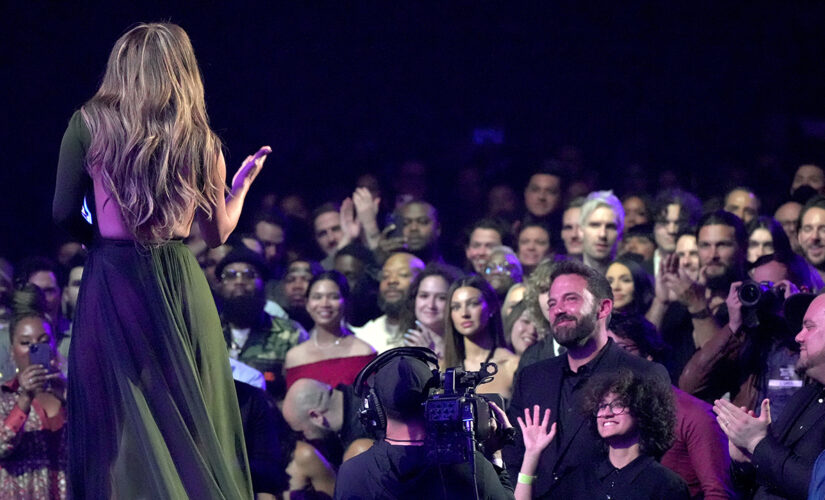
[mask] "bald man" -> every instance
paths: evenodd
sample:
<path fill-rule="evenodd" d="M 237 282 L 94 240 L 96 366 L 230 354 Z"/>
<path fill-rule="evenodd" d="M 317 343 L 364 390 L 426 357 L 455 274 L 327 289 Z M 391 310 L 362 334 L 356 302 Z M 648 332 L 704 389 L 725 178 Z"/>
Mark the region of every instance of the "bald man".
<path fill-rule="evenodd" d="M 423 261 L 410 253 L 399 252 L 391 255 L 385 262 L 382 269 L 379 290 L 378 305 L 384 315 L 369 321 L 364 326 L 352 328 L 357 337 L 371 345 L 379 354 L 391 348 L 403 346 L 403 332 L 400 332 L 400 318 L 404 305 L 404 301 L 411 282 L 425 266 Z"/>
<path fill-rule="evenodd" d="M 293 431 L 300 433 L 304 439 L 319 446 L 323 449 L 329 449 L 330 444 L 334 449 L 344 451 L 344 458 L 353 453 L 357 447 L 360 451 L 369 435 L 359 420 L 361 401 L 355 394 L 351 386 L 340 384 L 334 388 L 327 384 L 313 379 L 304 378 L 296 381 L 287 392 L 283 402 L 282 411 L 284 418 Z M 339 456 L 329 457 L 340 466 Z"/>

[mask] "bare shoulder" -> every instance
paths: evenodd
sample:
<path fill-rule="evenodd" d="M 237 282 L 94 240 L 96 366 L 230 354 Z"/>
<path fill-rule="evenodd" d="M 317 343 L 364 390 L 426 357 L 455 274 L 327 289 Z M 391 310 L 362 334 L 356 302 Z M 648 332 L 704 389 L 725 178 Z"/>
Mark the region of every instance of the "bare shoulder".
<path fill-rule="evenodd" d="M 366 355 L 371 354 L 376 352 L 374 348 L 369 344 L 361 339 L 356 337 L 353 335 L 350 337 L 352 342 L 350 352 L 350 354 L 355 356 L 360 355 Z"/>
<path fill-rule="evenodd" d="M 284 368 L 290 368 L 302 364 L 304 364 L 307 353 L 307 343 L 301 343 L 289 349 L 286 354 L 284 364 Z"/>

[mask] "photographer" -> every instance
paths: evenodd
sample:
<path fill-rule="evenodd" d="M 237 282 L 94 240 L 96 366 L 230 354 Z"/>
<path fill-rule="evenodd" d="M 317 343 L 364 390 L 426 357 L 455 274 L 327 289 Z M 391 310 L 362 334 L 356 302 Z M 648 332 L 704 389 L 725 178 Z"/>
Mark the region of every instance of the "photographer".
<path fill-rule="evenodd" d="M 513 490 L 504 466 L 495 465 L 477 450 L 473 453 L 475 471 L 466 463 L 443 465 L 432 458 L 434 443 L 428 436 L 424 405 L 433 389 L 441 386 L 438 371 L 433 369 L 437 360 L 432 352 L 423 348 L 397 348 L 382 354 L 362 371 L 356 382 L 356 388 L 360 389 L 358 382 L 364 381 L 368 392 L 367 401 L 376 414 L 375 421 L 385 423 L 385 437 L 368 450 L 341 465 L 335 489 L 335 499 L 366 498 L 385 498 L 436 499 L 473 498 L 476 487 L 479 499 L 513 498 Z M 499 429 L 511 427 L 501 411 L 496 411 L 502 420 Z M 487 449 L 498 449 L 497 444 L 488 442 Z M 496 450 L 494 462 L 501 464 L 499 452 Z M 496 440 L 502 432 L 496 432 L 491 440 Z"/>
<path fill-rule="evenodd" d="M 810 286 L 810 274 L 804 261 L 796 254 L 772 254 L 760 257 L 754 264 L 750 272 L 752 281 L 743 286 L 743 282 L 737 281 L 731 284 L 726 303 L 730 319 L 688 362 L 679 380 L 679 388 L 709 402 L 729 392 L 732 402 L 738 406 L 755 407 L 763 398 L 770 397 L 775 414 L 779 411 L 786 400 L 803 385 L 793 369 L 800 354 L 794 339 L 794 333 L 782 316 L 782 306 L 786 298 Z M 752 305 L 742 304 L 746 302 L 755 301 Z"/>

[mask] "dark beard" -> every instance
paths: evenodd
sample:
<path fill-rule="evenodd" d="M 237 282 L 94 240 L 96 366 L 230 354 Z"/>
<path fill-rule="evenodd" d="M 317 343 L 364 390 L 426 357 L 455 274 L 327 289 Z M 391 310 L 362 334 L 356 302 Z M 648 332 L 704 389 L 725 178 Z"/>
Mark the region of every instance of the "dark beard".
<path fill-rule="evenodd" d="M 556 321 L 563 319 L 575 319 L 577 324 L 573 327 L 556 328 L 551 324 L 551 332 L 554 340 L 558 343 L 566 348 L 574 348 L 583 344 L 583 342 L 591 336 L 595 330 L 597 313 L 594 311 L 589 314 L 582 314 L 581 319 L 576 319 L 574 316 L 568 315 L 557 316 Z"/>
<path fill-rule="evenodd" d="M 387 302 L 379 293 L 378 300 L 378 305 L 380 310 L 385 313 L 388 317 L 393 318 L 399 318 L 401 314 L 404 309 L 404 300 L 402 299 L 395 302 Z"/>
<path fill-rule="evenodd" d="M 741 274 L 735 270 L 733 266 L 727 266 L 722 275 L 707 278 L 706 287 L 713 292 L 720 293 L 724 293 L 726 296 L 730 289 L 730 285 L 735 281 L 741 279 Z"/>
<path fill-rule="evenodd" d="M 257 293 L 253 295 L 243 295 L 224 298 L 222 313 L 223 318 L 233 326 L 244 328 L 255 326 L 260 320 L 266 301 L 265 296 Z"/>

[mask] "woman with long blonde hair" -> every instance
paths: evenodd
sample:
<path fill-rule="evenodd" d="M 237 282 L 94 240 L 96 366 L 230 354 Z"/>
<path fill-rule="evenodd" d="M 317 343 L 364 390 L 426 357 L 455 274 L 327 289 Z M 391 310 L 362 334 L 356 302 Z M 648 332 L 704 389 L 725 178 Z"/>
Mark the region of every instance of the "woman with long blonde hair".
<path fill-rule="evenodd" d="M 218 315 L 203 272 L 182 242 L 196 220 L 207 243 L 214 247 L 224 242 L 238 222 L 245 197 L 270 150 L 266 146 L 247 158 L 226 189 L 226 168 L 218 137 L 209 126 L 199 68 L 188 36 L 181 27 L 170 24 L 141 24 L 127 31 L 114 45 L 100 89 L 71 119 L 61 145 L 53 210 L 55 221 L 91 246 L 78 298 L 69 359 L 69 490 L 72 498 L 252 498 L 252 492 L 239 412 Z"/>

